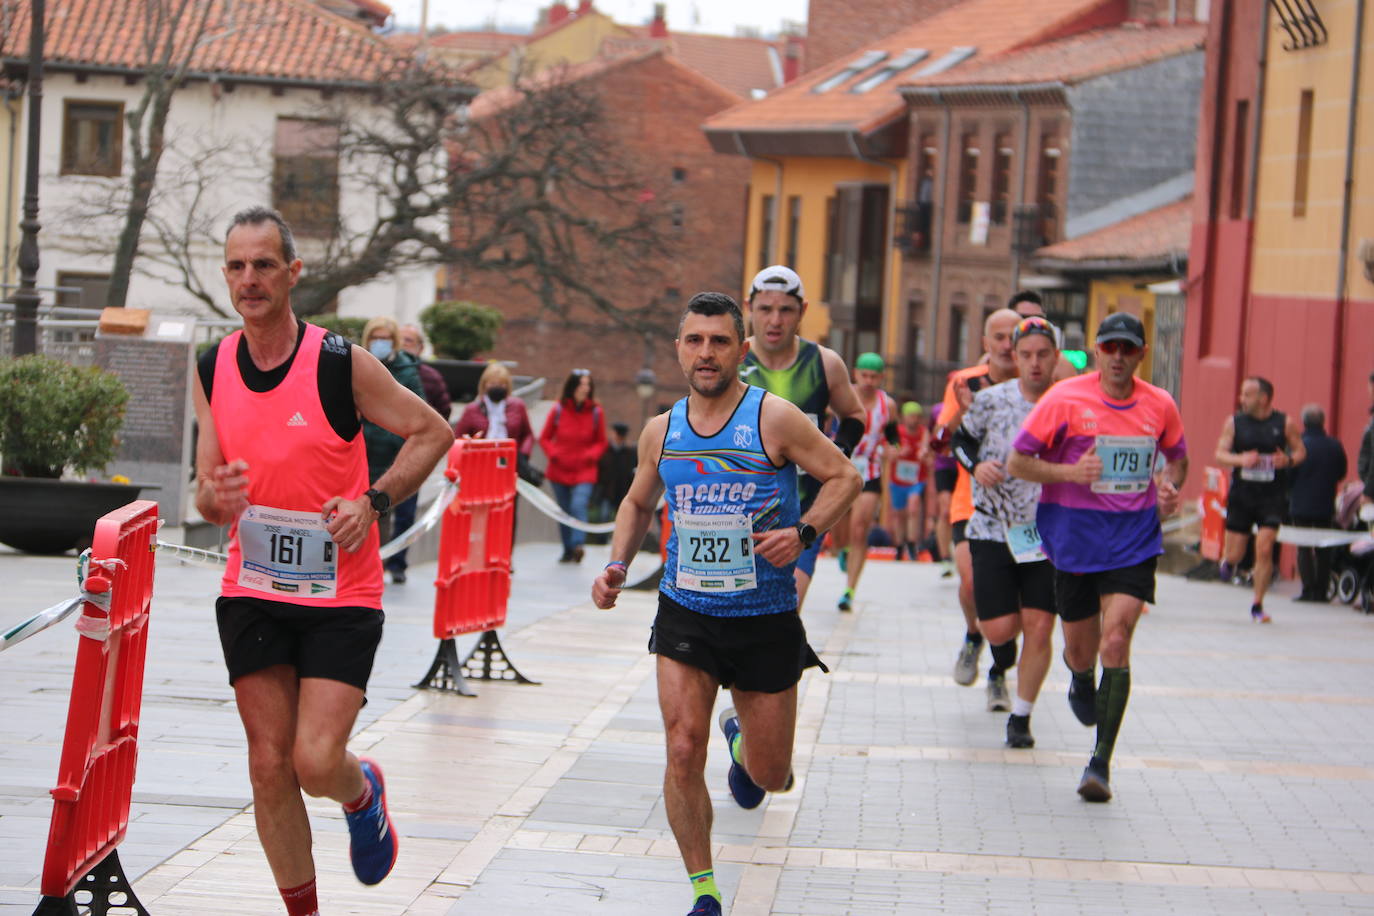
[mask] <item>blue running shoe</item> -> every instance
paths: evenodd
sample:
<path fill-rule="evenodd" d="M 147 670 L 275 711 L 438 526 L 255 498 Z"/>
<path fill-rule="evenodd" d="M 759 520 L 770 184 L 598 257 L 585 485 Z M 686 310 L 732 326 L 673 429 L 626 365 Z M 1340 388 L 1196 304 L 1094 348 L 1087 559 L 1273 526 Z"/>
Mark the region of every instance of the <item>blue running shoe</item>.
<path fill-rule="evenodd" d="M 362 773 L 371 785 L 373 796 L 372 804 L 360 811 L 345 814 L 350 834 L 350 857 L 355 874 L 359 881 L 366 885 L 379 884 L 394 867 L 398 851 L 398 842 L 386 805 L 384 781 L 380 767 L 370 758 L 360 758 Z"/>
<path fill-rule="evenodd" d="M 715 897 L 708 895 L 702 895 L 697 899 L 693 908 L 687 916 L 721 916 L 722 912 L 722 907 L 720 902 Z"/>
<path fill-rule="evenodd" d="M 728 774 L 728 785 L 734 799 L 743 809 L 755 809 L 762 801 L 766 795 L 765 791 L 752 781 L 743 767 L 735 761 L 731 752 L 731 764 Z M 718 719 L 718 723 L 727 741 L 727 752 L 733 745 L 735 738 L 740 732 L 740 726 L 734 708 L 730 707 L 723 710 Z M 698 906 L 703 901 L 697 899 Z"/>
<path fill-rule="evenodd" d="M 837 555 L 838 564 L 840 572 L 847 572 L 848 547 L 840 549 Z"/>

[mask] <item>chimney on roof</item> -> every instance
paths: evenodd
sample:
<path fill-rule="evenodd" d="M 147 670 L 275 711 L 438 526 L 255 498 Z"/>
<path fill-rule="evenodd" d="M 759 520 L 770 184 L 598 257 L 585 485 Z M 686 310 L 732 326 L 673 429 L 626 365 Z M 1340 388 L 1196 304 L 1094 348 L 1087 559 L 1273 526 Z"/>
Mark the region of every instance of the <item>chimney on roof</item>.
<path fill-rule="evenodd" d="M 649 34 L 651 38 L 660 39 L 668 38 L 668 30 L 666 22 L 666 3 L 654 3 L 654 17 L 649 26 Z"/>
<path fill-rule="evenodd" d="M 579 0 L 577 11 L 578 16 L 585 15 L 593 11 L 593 4 L 592 0 Z"/>
<path fill-rule="evenodd" d="M 803 44 L 800 36 L 789 34 L 784 38 L 783 65 L 783 85 L 787 84 L 797 79 L 801 72 Z"/>
<path fill-rule="evenodd" d="M 548 9 L 547 14 L 547 24 L 551 26 L 560 24 L 568 19 L 571 14 L 566 4 L 560 0 L 555 0 Z"/>

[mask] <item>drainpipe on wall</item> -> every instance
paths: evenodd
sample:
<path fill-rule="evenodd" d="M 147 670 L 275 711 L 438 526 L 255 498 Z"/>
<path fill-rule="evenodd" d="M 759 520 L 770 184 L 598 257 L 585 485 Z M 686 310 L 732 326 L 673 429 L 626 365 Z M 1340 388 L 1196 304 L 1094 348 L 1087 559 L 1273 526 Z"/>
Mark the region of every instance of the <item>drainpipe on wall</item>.
<path fill-rule="evenodd" d="M 1361 71 L 1365 0 L 1357 0 L 1353 36 L 1353 50 L 1344 165 L 1340 251 L 1336 292 L 1336 335 L 1337 345 L 1333 348 L 1331 417 L 1339 418 L 1342 405 L 1341 375 L 1344 367 L 1343 345 L 1348 299 L 1347 285 L 1351 226 L 1354 158 L 1359 102 L 1358 94 Z"/>
<path fill-rule="evenodd" d="M 1012 205 L 1012 213 L 1008 214 L 1011 224 L 1012 233 L 1010 289 L 1013 295 L 1018 291 L 1021 254 L 1015 245 L 1015 207 L 1025 203 L 1024 196 L 1028 163 L 1029 121 L 1029 104 L 1020 90 L 1013 90 L 1013 98 L 1020 105 L 1022 112 L 1021 134 L 1017 161 L 1019 165 L 1016 190 L 1012 200 L 1018 202 Z"/>
<path fill-rule="evenodd" d="M 937 91 L 936 100 L 944 109 L 944 120 L 937 185 L 938 190 L 936 208 L 939 224 L 932 230 L 933 240 L 931 297 L 931 332 L 929 348 L 933 359 L 938 347 L 939 335 L 939 317 L 941 313 L 942 269 L 945 209 L 946 205 L 952 123 L 952 111 L 943 94 Z"/>
<path fill-rule="evenodd" d="M 1245 251 L 1246 262 L 1243 280 L 1244 286 L 1240 300 L 1240 315 L 1239 326 L 1241 337 L 1237 352 L 1237 378 L 1244 379 L 1247 374 L 1247 352 L 1244 336 L 1249 325 L 1250 300 L 1252 292 L 1251 274 L 1255 233 L 1255 212 L 1256 208 L 1262 117 L 1267 72 L 1268 4 L 1264 4 L 1262 13 L 1257 58 L 1257 72 L 1249 141 L 1251 168 L 1247 184 L 1245 214 L 1247 223 Z"/>
<path fill-rule="evenodd" d="M 741 132 L 736 131 L 734 135 L 737 148 L 743 156 L 749 159 L 765 162 L 773 166 L 775 170 L 775 192 L 773 196 L 772 223 L 773 229 L 772 252 L 760 252 L 768 264 L 781 264 L 781 228 L 779 222 L 783 185 L 783 163 L 777 159 L 749 153 Z M 785 265 L 794 269 L 794 265 Z M 746 239 L 748 228 L 746 225 Z"/>
<path fill-rule="evenodd" d="M 847 138 L 852 154 L 861 161 L 880 166 L 889 170 L 889 203 L 886 223 L 889 233 L 888 238 L 884 240 L 884 251 L 892 249 L 891 241 L 896 215 L 896 203 L 898 179 L 900 167 L 879 159 L 868 157 L 862 151 L 859 145 L 857 132 L 849 132 Z M 898 321 L 897 313 L 900 309 L 900 302 L 897 308 L 892 310 L 893 322 Z M 890 284 L 886 281 L 891 279 L 889 275 L 884 281 L 885 290 Z M 888 288 L 887 292 L 889 296 L 898 290 Z M 885 268 L 890 275 L 891 269 L 885 263 Z M 884 316 L 889 315 L 889 310 L 883 309 Z M 884 337 L 880 325 L 880 340 Z"/>

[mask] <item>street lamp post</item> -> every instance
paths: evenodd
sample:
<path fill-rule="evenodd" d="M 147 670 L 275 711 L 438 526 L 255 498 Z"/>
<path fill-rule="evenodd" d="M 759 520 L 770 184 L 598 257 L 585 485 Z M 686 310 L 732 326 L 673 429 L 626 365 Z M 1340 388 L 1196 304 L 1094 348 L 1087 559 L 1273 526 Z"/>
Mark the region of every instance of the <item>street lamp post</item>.
<path fill-rule="evenodd" d="M 641 400 L 641 431 L 647 422 L 649 409 L 649 402 L 656 392 L 656 375 L 652 368 L 646 365 L 637 372 L 635 378 L 636 392 Z"/>
<path fill-rule="evenodd" d="M 31 0 L 31 24 L 29 66 L 27 77 L 29 102 L 25 187 L 18 264 L 20 271 L 19 287 L 12 300 L 15 306 L 15 320 L 12 349 L 15 357 L 37 353 L 37 315 L 40 297 L 36 289 L 37 272 L 39 267 L 38 177 L 41 122 L 44 31 L 44 0 Z"/>

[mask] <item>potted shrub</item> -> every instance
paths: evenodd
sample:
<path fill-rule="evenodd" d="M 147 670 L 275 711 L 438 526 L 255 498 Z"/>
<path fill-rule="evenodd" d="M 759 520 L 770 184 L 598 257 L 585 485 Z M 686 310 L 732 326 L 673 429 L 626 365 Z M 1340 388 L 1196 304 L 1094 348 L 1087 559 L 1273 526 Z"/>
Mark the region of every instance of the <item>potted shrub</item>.
<path fill-rule="evenodd" d="M 102 470 L 115 456 L 129 392 L 116 376 L 98 368 L 80 368 L 41 354 L 0 361 L 0 542 L 33 553 L 59 553 L 90 539 L 97 518 L 139 497 L 139 485 L 62 480 L 64 474 L 82 475 Z"/>
<path fill-rule="evenodd" d="M 421 325 L 433 348 L 437 358 L 429 362 L 443 375 L 451 397 L 456 401 L 468 401 L 475 396 L 478 379 L 486 364 L 472 359 L 478 353 L 490 350 L 503 321 L 501 313 L 495 309 L 472 302 L 460 301 L 447 301 L 433 304 L 419 314 Z"/>

